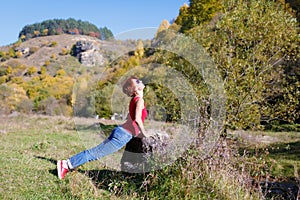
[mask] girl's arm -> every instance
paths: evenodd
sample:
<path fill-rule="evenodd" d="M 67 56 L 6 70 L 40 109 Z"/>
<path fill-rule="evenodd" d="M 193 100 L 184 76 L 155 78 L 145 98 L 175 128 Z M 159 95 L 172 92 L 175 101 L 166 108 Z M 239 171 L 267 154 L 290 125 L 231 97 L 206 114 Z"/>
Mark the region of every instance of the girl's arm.
<path fill-rule="evenodd" d="M 142 111 L 144 108 L 144 100 L 141 98 L 139 98 L 137 102 L 135 114 L 135 121 L 137 124 L 139 129 L 144 136 L 147 137 L 151 136 L 152 135 L 145 132 L 147 131 L 145 131 L 142 119 Z"/>

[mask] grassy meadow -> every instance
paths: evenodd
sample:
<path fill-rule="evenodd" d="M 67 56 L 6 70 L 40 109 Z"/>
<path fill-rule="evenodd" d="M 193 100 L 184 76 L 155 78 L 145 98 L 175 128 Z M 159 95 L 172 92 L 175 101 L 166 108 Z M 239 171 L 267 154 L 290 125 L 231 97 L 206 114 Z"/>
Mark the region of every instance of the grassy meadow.
<path fill-rule="evenodd" d="M 299 149 L 300 137 L 298 132 L 277 133 L 271 132 L 234 132 L 229 134 L 230 138 L 218 144 L 215 152 L 210 158 L 203 160 L 198 159 L 196 149 L 192 149 L 173 164 L 162 169 L 144 174 L 128 174 L 117 171 L 97 162 L 88 163 L 67 175 L 64 180 L 58 180 L 56 173 L 56 160 L 68 157 L 86 148 L 86 145 L 76 130 L 74 120 L 66 117 L 32 116 L 18 115 L 14 116 L 1 116 L 0 121 L 0 136 L 1 140 L 0 151 L 0 199 L 262 199 L 264 193 L 253 186 L 253 180 L 261 180 L 267 177 L 294 180 L 299 180 L 300 168 Z M 113 127 L 110 123 L 102 127 L 106 135 Z M 96 119 L 85 120 L 86 125 L 95 123 Z M 266 139 L 265 143 L 262 138 Z"/>

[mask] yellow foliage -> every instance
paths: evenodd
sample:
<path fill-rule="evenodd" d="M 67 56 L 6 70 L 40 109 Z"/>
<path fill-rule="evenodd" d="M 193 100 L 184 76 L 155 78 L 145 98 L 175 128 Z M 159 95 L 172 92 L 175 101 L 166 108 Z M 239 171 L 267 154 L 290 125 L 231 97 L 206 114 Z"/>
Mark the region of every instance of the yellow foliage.
<path fill-rule="evenodd" d="M 132 67 L 140 65 L 139 64 L 139 59 L 133 56 L 132 56 L 128 59 L 128 63 L 127 63 L 129 67 Z"/>
<path fill-rule="evenodd" d="M 23 53 L 22 55 L 22 52 L 18 51 L 17 53 L 16 51 L 16 57 L 18 58 L 22 57 Z"/>
<path fill-rule="evenodd" d="M 19 84 L 19 85 L 23 83 L 24 82 L 22 77 L 13 77 L 10 82 L 12 83 Z"/>
<path fill-rule="evenodd" d="M 44 64 L 44 66 L 49 66 L 51 62 L 50 60 L 46 60 Z"/>
<path fill-rule="evenodd" d="M 0 84 L 6 83 L 6 82 L 8 79 L 8 77 L 4 75 L 5 76 L 1 76 L 0 79 Z"/>
<path fill-rule="evenodd" d="M 66 74 L 65 70 L 61 69 L 56 72 L 56 76 L 61 77 L 61 76 L 65 76 Z"/>
<path fill-rule="evenodd" d="M 52 54 L 51 57 L 51 59 L 55 60 L 57 58 L 56 55 L 57 54 Z"/>
<path fill-rule="evenodd" d="M 4 100 L 5 105 L 11 110 L 15 110 L 18 104 L 22 101 L 29 98 L 26 96 L 26 92 L 23 88 L 18 85 L 14 83 L 9 85 L 8 85 L 6 89 L 8 92 L 8 94 Z"/>
<path fill-rule="evenodd" d="M 7 75 L 11 74 L 12 72 L 12 67 L 10 66 L 8 66 L 6 71 Z"/>
<path fill-rule="evenodd" d="M 7 56 L 7 52 L 3 51 L 0 51 L 0 57 L 6 57 Z"/>
<path fill-rule="evenodd" d="M 142 41 L 143 40 L 138 40 L 135 53 L 135 56 L 139 57 L 137 58 L 142 58 L 144 54 L 144 45 Z"/>
<path fill-rule="evenodd" d="M 23 75 L 24 71 L 26 70 L 26 66 L 22 65 L 19 65 L 13 68 L 11 68 L 11 74 L 13 74 L 15 76 L 19 76 Z"/>
<path fill-rule="evenodd" d="M 39 36 L 40 35 L 40 31 L 34 31 L 34 35 L 37 36 Z"/>
<path fill-rule="evenodd" d="M 45 29 L 43 30 L 43 34 L 44 36 L 48 35 L 48 31 L 50 30 L 46 29 Z"/>
<path fill-rule="evenodd" d="M 170 25 L 169 21 L 165 19 L 165 20 L 162 21 L 157 31 L 157 33 L 162 32 L 160 31 L 167 30 L 168 29 Z"/>
<path fill-rule="evenodd" d="M 10 48 L 9 51 L 9 56 L 13 58 L 15 57 L 15 50 L 12 48 Z"/>
<path fill-rule="evenodd" d="M 41 73 L 42 75 L 46 74 L 47 70 L 48 69 L 44 66 L 42 66 L 41 69 Z"/>
<path fill-rule="evenodd" d="M 73 79 L 70 77 L 56 77 L 54 81 L 56 82 L 49 88 L 49 93 L 57 99 L 59 99 L 66 95 L 70 95 L 71 97 L 73 86 Z"/>
<path fill-rule="evenodd" d="M 38 71 L 37 67 L 33 66 L 28 69 L 28 74 L 31 75 L 37 72 Z"/>
<path fill-rule="evenodd" d="M 20 39 L 23 41 L 27 38 L 26 37 L 25 35 L 21 35 Z"/>
<path fill-rule="evenodd" d="M 67 55 L 68 54 L 68 50 L 66 48 L 62 48 L 62 50 L 60 54 L 63 55 Z"/>
<path fill-rule="evenodd" d="M 50 47 L 54 47 L 58 45 L 58 42 L 54 41 L 52 43 L 51 41 Z"/>

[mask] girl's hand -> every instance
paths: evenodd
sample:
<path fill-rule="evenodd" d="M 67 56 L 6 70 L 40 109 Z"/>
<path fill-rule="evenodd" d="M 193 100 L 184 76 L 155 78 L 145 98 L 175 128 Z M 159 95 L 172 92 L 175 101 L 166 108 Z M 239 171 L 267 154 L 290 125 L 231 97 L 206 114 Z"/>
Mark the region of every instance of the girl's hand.
<path fill-rule="evenodd" d="M 142 134 L 146 137 L 154 137 L 154 134 L 151 132 L 145 132 Z"/>

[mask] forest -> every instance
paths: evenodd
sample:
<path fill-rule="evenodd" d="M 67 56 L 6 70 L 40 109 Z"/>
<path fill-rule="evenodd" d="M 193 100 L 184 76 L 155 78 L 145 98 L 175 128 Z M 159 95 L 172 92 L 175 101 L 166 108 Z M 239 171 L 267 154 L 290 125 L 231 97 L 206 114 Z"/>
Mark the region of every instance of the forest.
<path fill-rule="evenodd" d="M 97 26 L 86 21 L 76 20 L 72 18 L 71 18 L 64 20 L 65 19 L 60 19 L 46 20 L 42 22 L 24 26 L 20 32 L 19 34 L 19 38 L 23 41 L 25 41 L 35 37 L 64 34 L 70 34 L 79 35 L 77 34 L 85 35 L 89 35 L 89 36 L 98 38 L 102 40 L 104 40 L 113 39 L 113 35 L 111 31 L 106 27 L 101 28 L 97 28 Z"/>

